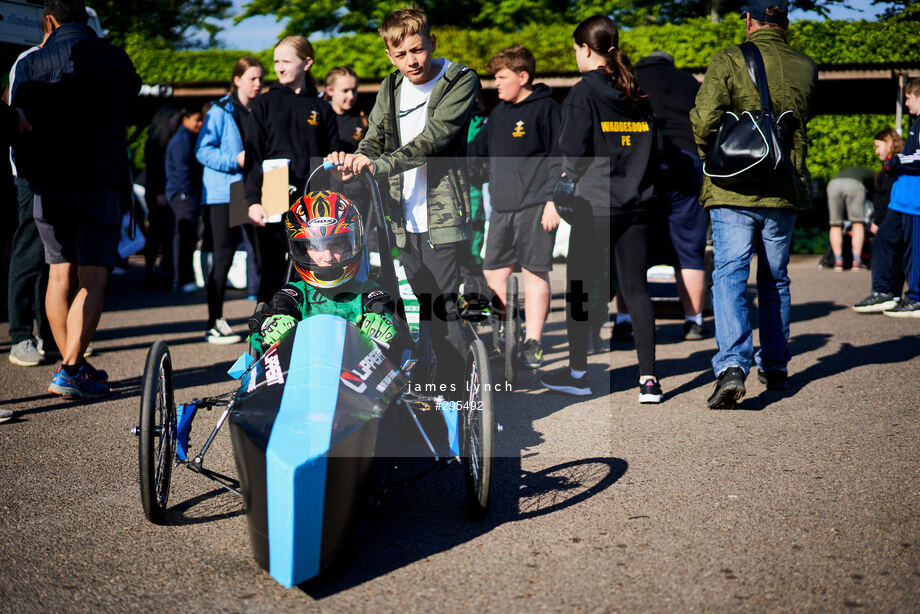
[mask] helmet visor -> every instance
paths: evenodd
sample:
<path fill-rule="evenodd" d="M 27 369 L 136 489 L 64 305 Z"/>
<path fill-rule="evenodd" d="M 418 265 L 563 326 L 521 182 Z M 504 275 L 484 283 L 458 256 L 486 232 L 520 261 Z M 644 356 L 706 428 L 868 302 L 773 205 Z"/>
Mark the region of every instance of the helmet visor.
<path fill-rule="evenodd" d="M 289 238 L 290 254 L 294 261 L 303 268 L 320 273 L 325 269 L 336 270 L 351 263 L 355 258 L 360 256 L 363 245 L 359 245 L 358 238 L 354 232 L 348 232 L 334 235 L 299 238 Z"/>

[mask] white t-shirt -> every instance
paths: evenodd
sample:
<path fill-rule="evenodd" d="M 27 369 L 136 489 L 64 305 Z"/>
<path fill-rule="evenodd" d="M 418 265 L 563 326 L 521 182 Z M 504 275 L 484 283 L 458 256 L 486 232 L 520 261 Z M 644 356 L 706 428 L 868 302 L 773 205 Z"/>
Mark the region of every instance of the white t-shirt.
<path fill-rule="evenodd" d="M 436 83 L 442 78 L 450 64 L 447 59 L 433 60 L 442 64 L 437 76 L 422 85 L 415 85 L 407 78 L 403 79 L 400 92 L 399 124 L 401 145 L 404 145 L 421 134 L 427 122 L 427 109 L 432 91 Z M 402 206 L 408 232 L 423 233 L 428 231 L 427 202 L 427 164 L 402 173 Z"/>

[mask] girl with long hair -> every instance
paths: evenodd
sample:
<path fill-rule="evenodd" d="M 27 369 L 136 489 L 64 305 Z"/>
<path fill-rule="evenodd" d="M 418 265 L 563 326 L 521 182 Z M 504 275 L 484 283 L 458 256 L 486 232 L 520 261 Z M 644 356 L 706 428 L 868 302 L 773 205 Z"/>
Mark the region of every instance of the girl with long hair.
<path fill-rule="evenodd" d="M 657 164 L 657 140 L 648 99 L 638 86 L 629 58 L 619 49 L 617 26 L 607 16 L 597 15 L 584 20 L 573 32 L 573 45 L 581 80 L 573 87 L 563 105 L 560 144 L 563 155 L 563 177 L 557 186 L 555 200 L 558 211 L 572 225 L 567 262 L 567 297 L 566 313 L 570 367 L 541 378 L 541 384 L 550 389 L 574 395 L 591 395 L 587 367 L 587 343 L 589 332 L 588 305 L 609 302 L 609 289 L 601 284 L 614 256 L 620 289 L 631 311 L 639 363 L 639 402 L 659 403 L 663 395 L 655 371 L 655 329 L 646 276 L 651 207 L 655 199 L 654 174 Z"/>
<path fill-rule="evenodd" d="M 309 71 L 314 61 L 313 47 L 304 36 L 290 36 L 282 39 L 275 45 L 273 55 L 275 72 L 278 79 L 267 92 L 253 100 L 251 117 L 245 140 L 244 189 L 250 217 L 255 227 L 255 240 L 262 276 L 257 298 L 267 303 L 284 281 L 287 245 L 280 214 L 268 216 L 261 201 L 263 164 L 269 160 L 271 165 L 285 164 L 288 168 L 289 190 L 291 203 L 302 194 L 309 174 L 328 153 L 341 149 L 335 115 L 329 103 L 319 98 Z"/>
<path fill-rule="evenodd" d="M 196 158 L 204 166 L 202 199 L 204 206 L 205 227 L 210 234 L 213 247 L 213 263 L 207 280 L 208 318 L 206 329 L 206 341 L 215 344 L 225 344 L 239 342 L 242 338 L 233 332 L 223 316 L 223 305 L 227 278 L 240 237 L 239 228 L 231 228 L 229 222 L 230 184 L 241 180 L 245 159 L 243 136 L 249 121 L 251 104 L 261 92 L 264 72 L 261 62 L 254 57 L 243 57 L 238 60 L 231 74 L 231 92 L 213 104 L 208 112 L 196 146 Z"/>

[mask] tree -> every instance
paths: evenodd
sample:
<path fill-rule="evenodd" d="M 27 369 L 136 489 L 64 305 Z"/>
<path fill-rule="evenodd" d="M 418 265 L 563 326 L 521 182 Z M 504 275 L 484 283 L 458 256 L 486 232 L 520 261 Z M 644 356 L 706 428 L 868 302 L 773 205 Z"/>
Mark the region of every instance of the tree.
<path fill-rule="evenodd" d="M 198 46 L 188 41 L 187 36 L 190 32 L 198 29 L 206 31 L 213 41 L 215 36 L 220 30 L 220 26 L 210 21 L 228 18 L 232 0 L 92 0 L 89 4 L 96 10 L 103 28 L 107 30 L 107 36 L 112 42 L 124 46 L 132 35 L 141 40 L 164 43 L 173 48 L 185 48 Z"/>
<path fill-rule="evenodd" d="M 886 9 L 880 16 L 880 20 L 897 22 L 902 21 L 916 22 L 920 21 L 920 5 L 914 0 L 873 0 L 872 5 L 886 5 Z"/>
<path fill-rule="evenodd" d="M 527 24 L 577 23 L 591 14 L 608 14 L 620 25 L 630 27 L 659 23 L 680 23 L 691 18 L 708 16 L 715 22 L 726 14 L 739 13 L 746 0 L 465 0 L 422 0 L 415 3 L 426 10 L 433 24 L 438 26 L 479 27 L 493 27 L 506 31 L 517 31 Z M 251 0 L 236 21 L 259 15 L 274 15 L 278 21 L 287 18 L 291 19 L 283 34 L 303 34 L 308 36 L 316 32 L 341 33 L 374 31 L 390 11 L 406 6 L 405 0 L 385 0 L 378 2 L 367 0 Z M 794 0 L 790 3 L 795 8 L 827 17 L 832 5 L 847 6 L 849 0 Z M 899 0 L 908 4 L 912 0 Z"/>

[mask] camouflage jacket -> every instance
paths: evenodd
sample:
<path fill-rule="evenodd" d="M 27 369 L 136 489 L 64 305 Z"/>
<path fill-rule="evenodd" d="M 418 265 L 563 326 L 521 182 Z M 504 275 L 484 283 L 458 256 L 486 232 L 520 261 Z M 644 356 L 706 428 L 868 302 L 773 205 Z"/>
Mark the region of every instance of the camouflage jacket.
<path fill-rule="evenodd" d="M 366 137 L 358 144 L 357 152 L 371 158 L 375 166 L 375 175 L 378 180 L 387 178 L 387 185 L 381 190 L 387 216 L 399 247 L 406 245 L 405 226 L 401 200 L 402 186 L 402 173 L 427 163 L 428 185 L 427 199 L 429 240 L 434 246 L 470 240 L 472 235 L 470 193 L 466 167 L 467 133 L 471 115 L 480 86 L 478 75 L 471 69 L 454 61 L 433 89 L 427 108 L 428 119 L 422 133 L 407 143 L 400 143 L 397 112 L 400 102 L 400 86 L 404 77 L 396 70 L 382 82 L 370 117 Z"/>
<path fill-rule="evenodd" d="M 746 39 L 755 44 L 763 57 L 771 102 L 776 116 L 789 109 L 793 112 L 795 129 L 789 153 L 791 164 L 786 166 L 768 186 L 728 189 L 715 185 L 709 177 L 705 178 L 700 197 L 701 204 L 706 207 L 724 205 L 743 207 L 808 209 L 811 205 L 810 180 L 806 166 L 807 142 L 806 126 L 810 116 L 817 78 L 817 67 L 809 57 L 787 45 L 785 32 L 770 28 L 762 28 L 750 34 Z M 748 71 L 740 48 L 736 45 L 721 50 L 713 56 L 696 98 L 696 105 L 690 115 L 696 142 L 703 159 L 714 141 L 724 111 L 739 112 L 760 109 L 760 98 Z"/>

